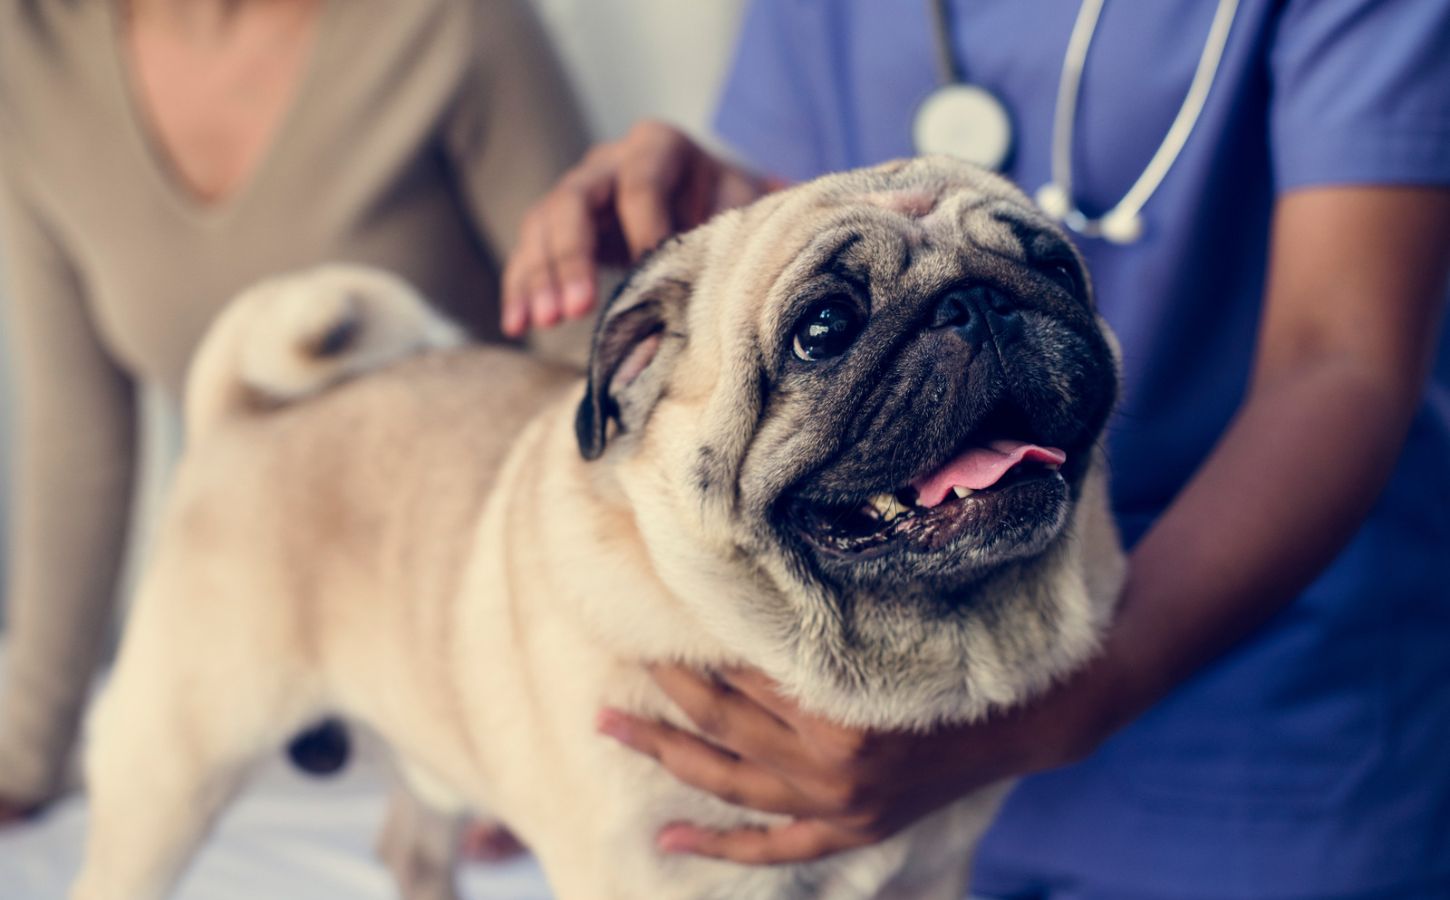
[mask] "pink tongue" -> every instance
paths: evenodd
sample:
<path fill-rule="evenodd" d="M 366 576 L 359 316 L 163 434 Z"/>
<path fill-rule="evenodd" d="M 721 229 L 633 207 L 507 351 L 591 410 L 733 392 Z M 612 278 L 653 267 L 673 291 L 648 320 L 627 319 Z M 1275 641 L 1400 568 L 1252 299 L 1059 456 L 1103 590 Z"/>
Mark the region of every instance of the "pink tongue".
<path fill-rule="evenodd" d="M 1003 439 L 994 441 L 987 447 L 975 447 L 952 460 L 938 470 L 910 483 L 917 491 L 917 505 L 929 508 L 937 506 L 958 486 L 974 490 L 985 489 L 997 483 L 1015 466 L 1025 461 L 1059 466 L 1066 461 L 1066 453 L 1056 448 L 1046 448 L 1020 441 Z"/>

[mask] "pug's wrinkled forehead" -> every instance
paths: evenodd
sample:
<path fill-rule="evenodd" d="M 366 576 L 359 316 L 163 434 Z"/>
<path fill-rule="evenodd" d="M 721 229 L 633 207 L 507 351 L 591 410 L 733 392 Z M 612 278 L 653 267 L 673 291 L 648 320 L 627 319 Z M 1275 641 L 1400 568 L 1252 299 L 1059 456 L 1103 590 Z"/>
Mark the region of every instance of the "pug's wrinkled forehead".
<path fill-rule="evenodd" d="M 1002 178 L 949 158 L 934 157 L 889 163 L 875 169 L 830 176 L 812 184 L 807 191 L 785 195 L 752 226 L 742 271 L 780 282 L 776 289 L 787 291 L 799 287 L 798 280 L 829 273 L 872 287 L 909 279 L 903 288 L 928 293 L 947 280 L 969 277 L 976 271 L 985 276 L 1000 275 L 1005 264 L 1052 269 L 1057 277 L 1068 279 L 1086 303 L 1088 287 L 1080 256 L 1059 229 L 1036 208 L 1025 194 Z M 766 312 L 789 312 L 766 304 Z"/>
<path fill-rule="evenodd" d="M 1042 307 L 1096 329 L 1090 285 L 1081 257 L 1063 233 L 1034 206 L 1025 194 L 1004 179 L 950 158 L 934 157 L 887 164 L 874 169 L 829 176 L 746 209 L 731 265 L 710 268 L 729 283 L 709 286 L 709 295 L 732 298 L 726 308 L 711 311 L 745 328 L 739 339 L 758 343 L 766 361 L 782 359 L 781 343 L 789 338 L 788 324 L 822 296 L 843 288 L 858 298 L 877 333 L 899 331 L 924 313 L 922 304 L 958 285 L 974 282 L 993 285 L 1028 307 Z M 1044 277 L 1063 291 L 1044 290 Z"/>

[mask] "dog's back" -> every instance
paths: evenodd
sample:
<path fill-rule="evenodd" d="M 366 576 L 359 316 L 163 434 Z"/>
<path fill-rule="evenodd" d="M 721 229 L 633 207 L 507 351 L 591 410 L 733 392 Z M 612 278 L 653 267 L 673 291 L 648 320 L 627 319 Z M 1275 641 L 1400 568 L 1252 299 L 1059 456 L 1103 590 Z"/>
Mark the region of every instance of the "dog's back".
<path fill-rule="evenodd" d="M 224 802 L 250 760 L 317 716 L 357 702 L 388 705 L 402 728 L 450 728 L 451 710 L 414 703 L 414 698 L 441 698 L 447 663 L 435 651 L 473 530 L 507 450 L 527 422 L 579 376 L 507 349 L 463 346 L 459 333 L 412 294 L 362 271 L 341 268 L 278 282 L 239 298 L 214 325 L 196 359 L 188 388 L 188 437 L 110 685 L 96 708 L 88 767 L 96 835 L 134 835 L 133 812 L 158 809 L 148 840 L 186 846 Z M 134 863 L 124 841 L 93 841 L 76 898 L 111 898 L 122 883 L 129 898 L 162 897 L 176 874 L 173 860 Z M 170 757 L 157 759 L 157 736 L 170 736 Z M 339 671 L 368 674 L 342 684 Z"/>

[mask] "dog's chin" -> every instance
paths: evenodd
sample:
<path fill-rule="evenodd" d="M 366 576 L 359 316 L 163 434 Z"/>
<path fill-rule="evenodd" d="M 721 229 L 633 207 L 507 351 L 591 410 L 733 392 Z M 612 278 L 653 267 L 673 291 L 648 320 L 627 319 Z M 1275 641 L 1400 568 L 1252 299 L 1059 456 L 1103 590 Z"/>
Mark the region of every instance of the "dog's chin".
<path fill-rule="evenodd" d="M 911 488 L 861 491 L 859 499 L 814 499 L 804 492 L 785 495 L 777 505 L 777 528 L 785 540 L 810 559 L 813 568 L 832 581 L 845 585 L 886 588 L 924 584 L 949 597 L 995 574 L 1006 564 L 1026 561 L 1045 552 L 1067 528 L 1073 500 L 1069 484 L 1058 467 L 1025 462 L 989 487 L 969 492 L 954 492 L 931 508 L 914 504 Z"/>

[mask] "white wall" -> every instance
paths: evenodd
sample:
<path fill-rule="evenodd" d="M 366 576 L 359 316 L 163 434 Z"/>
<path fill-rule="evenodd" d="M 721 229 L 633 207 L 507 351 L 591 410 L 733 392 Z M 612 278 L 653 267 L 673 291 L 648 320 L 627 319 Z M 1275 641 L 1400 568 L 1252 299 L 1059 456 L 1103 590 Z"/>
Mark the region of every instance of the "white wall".
<path fill-rule="evenodd" d="M 698 136 L 707 136 L 712 108 L 728 62 L 744 7 L 744 0 L 534 0 L 551 32 L 599 137 L 606 139 L 622 136 L 633 121 L 646 116 L 669 119 Z"/>

